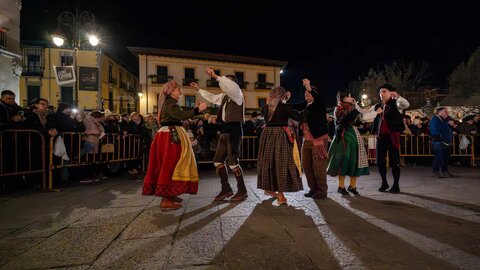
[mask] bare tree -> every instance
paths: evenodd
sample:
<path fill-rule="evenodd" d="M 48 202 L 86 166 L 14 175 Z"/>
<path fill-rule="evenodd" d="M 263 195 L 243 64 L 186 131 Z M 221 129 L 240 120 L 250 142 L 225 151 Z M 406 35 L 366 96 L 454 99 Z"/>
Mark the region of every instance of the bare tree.
<path fill-rule="evenodd" d="M 480 92 L 480 47 L 478 47 L 472 54 L 466 63 L 464 62 L 457 66 L 448 78 L 449 84 L 449 93 L 456 96 L 468 97 L 473 93 Z"/>
<path fill-rule="evenodd" d="M 378 67 L 370 69 L 367 74 L 362 74 L 357 81 L 353 81 L 348 85 L 359 89 L 350 89 L 354 92 L 358 92 L 360 99 L 362 94 L 366 94 L 370 100 L 374 100 L 378 99 L 378 93 L 376 93 L 376 89 L 380 86 L 386 83 L 392 84 L 394 86 L 401 92 L 408 92 L 415 91 L 421 87 L 429 84 L 432 80 L 432 76 L 427 63 L 423 61 L 419 63 L 408 63 L 402 60 L 395 61 L 391 64 L 385 64 L 383 68 Z"/>

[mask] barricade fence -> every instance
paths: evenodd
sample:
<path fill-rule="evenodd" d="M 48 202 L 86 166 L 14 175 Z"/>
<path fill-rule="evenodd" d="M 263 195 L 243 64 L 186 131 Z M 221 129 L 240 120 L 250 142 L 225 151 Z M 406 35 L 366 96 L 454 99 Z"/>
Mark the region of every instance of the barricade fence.
<path fill-rule="evenodd" d="M 40 174 L 42 187 L 44 190 L 46 187 L 46 183 L 47 167 L 45 162 L 46 158 L 46 148 L 44 135 L 35 130 L 26 129 L 24 130 L 5 130 L 0 132 L 0 176 L 3 178 L 10 176 L 18 176 L 34 174 Z"/>
<path fill-rule="evenodd" d="M 35 130 L 5 130 L 0 132 L 0 177 L 36 174 L 41 174 L 42 189 L 53 189 L 53 172 L 58 169 L 99 164 L 107 164 L 139 160 L 143 161 L 143 167 L 145 169 L 148 155 L 148 149 L 141 135 L 106 134 L 102 137 L 95 135 L 89 135 L 82 133 L 66 132 L 59 134 L 64 146 L 67 159 L 55 156 L 59 151 L 55 147 L 57 137 L 52 137 L 47 145 L 44 135 Z M 400 157 L 433 157 L 431 146 L 431 137 L 425 136 L 401 135 Z M 473 167 L 480 157 L 475 156 L 475 145 L 480 137 L 467 135 L 458 135 L 453 138 L 451 149 L 451 157 L 463 157 L 470 160 Z M 255 136 L 244 136 L 242 143 L 240 155 L 240 161 L 253 162 L 257 160 L 259 139 Z M 376 154 L 376 135 L 363 136 L 370 161 L 374 161 Z M 463 137 L 469 140 L 467 145 L 461 143 Z M 85 140 L 87 135 L 89 137 L 88 141 Z M 214 161 L 201 161 L 205 163 Z"/>
<path fill-rule="evenodd" d="M 431 145 L 432 144 L 431 137 L 427 135 L 421 135 L 415 136 L 402 134 L 400 138 L 400 157 L 432 157 L 434 156 Z M 475 159 L 479 159 L 475 155 L 475 143 L 480 137 L 468 135 L 456 135 L 453 138 L 450 150 L 450 157 L 464 157 L 470 159 L 471 165 L 475 166 Z M 363 136 L 368 150 L 368 158 L 370 161 L 374 161 L 376 157 L 376 136 L 374 135 Z M 466 145 L 460 144 L 463 136 L 470 142 Z"/>
<path fill-rule="evenodd" d="M 109 134 L 103 136 L 71 132 L 64 132 L 59 134 L 60 137 L 63 141 L 68 159 L 61 158 L 54 158 L 57 137 L 50 138 L 49 167 L 50 171 L 49 176 L 49 189 L 53 189 L 53 170 L 63 168 L 83 166 L 97 164 L 108 164 L 120 162 L 124 162 L 134 160 L 144 160 L 143 167 L 145 167 L 145 159 L 146 151 L 144 140 L 141 135 L 129 134 L 131 135 Z"/>

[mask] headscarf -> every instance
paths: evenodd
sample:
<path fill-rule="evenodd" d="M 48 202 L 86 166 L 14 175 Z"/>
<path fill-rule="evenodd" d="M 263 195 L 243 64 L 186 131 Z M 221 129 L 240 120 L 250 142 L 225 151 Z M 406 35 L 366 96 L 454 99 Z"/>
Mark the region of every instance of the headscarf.
<path fill-rule="evenodd" d="M 277 106 L 280 101 L 284 103 L 290 99 L 290 92 L 287 92 L 283 87 L 279 86 L 271 90 L 269 94 L 268 111 L 268 120 L 270 121 L 275 111 Z"/>
<path fill-rule="evenodd" d="M 158 119 L 159 123 L 161 120 L 161 116 L 163 108 L 163 106 L 167 97 L 171 96 L 170 95 L 175 89 L 180 87 L 174 80 L 168 82 L 163 85 L 159 96 L 158 107 Z"/>

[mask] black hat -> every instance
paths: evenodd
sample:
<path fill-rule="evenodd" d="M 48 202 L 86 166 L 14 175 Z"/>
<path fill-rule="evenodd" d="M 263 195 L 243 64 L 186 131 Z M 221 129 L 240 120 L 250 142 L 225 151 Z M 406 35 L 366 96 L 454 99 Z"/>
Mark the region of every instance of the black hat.
<path fill-rule="evenodd" d="M 380 92 L 381 89 L 384 88 L 390 91 L 397 91 L 396 88 L 389 84 L 385 84 L 381 85 L 381 86 L 377 88 L 377 92 Z"/>
<path fill-rule="evenodd" d="M 463 122 L 470 121 L 468 120 L 473 120 L 474 119 L 474 115 L 468 115 L 470 116 L 465 116 L 467 117 L 463 118 Z"/>

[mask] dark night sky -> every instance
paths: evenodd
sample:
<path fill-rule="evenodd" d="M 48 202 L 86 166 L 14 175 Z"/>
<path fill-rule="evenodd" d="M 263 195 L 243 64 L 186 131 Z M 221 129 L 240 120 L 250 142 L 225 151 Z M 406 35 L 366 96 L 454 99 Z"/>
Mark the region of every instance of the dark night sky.
<path fill-rule="evenodd" d="M 403 1 L 376 3 L 369 1 L 322 3 L 318 1 L 266 1 L 258 0 L 230 1 L 196 0 L 188 1 L 176 0 L 166 1 L 86 0 L 80 1 L 24 0 L 21 16 L 22 40 L 37 40 L 43 38 L 47 31 L 52 31 L 56 28 L 57 16 L 62 10 L 73 10 L 77 4 L 80 11 L 87 10 L 95 13 L 104 45 L 110 50 L 115 50 L 127 61 L 136 61 L 126 53 L 126 46 L 140 46 L 160 48 L 194 50 L 283 60 L 289 62 L 282 79 L 282 84 L 295 92 L 300 90 L 302 76 L 308 76 L 332 97 L 337 90 L 347 87 L 348 83 L 378 64 L 390 63 L 395 59 L 404 59 L 408 61 L 428 61 L 436 79 L 436 86 L 447 87 L 446 77 L 458 64 L 467 59 L 480 44 L 478 16 L 480 4 L 457 1 L 440 4 L 419 3 L 407 4 Z"/>

